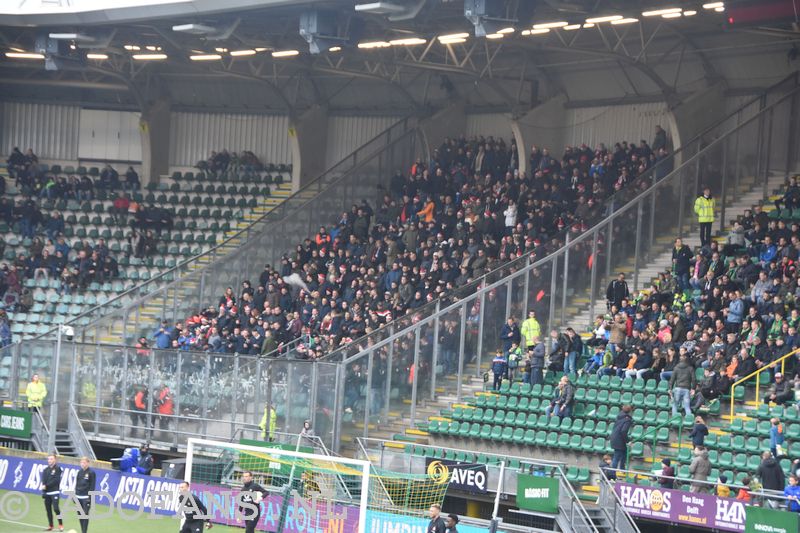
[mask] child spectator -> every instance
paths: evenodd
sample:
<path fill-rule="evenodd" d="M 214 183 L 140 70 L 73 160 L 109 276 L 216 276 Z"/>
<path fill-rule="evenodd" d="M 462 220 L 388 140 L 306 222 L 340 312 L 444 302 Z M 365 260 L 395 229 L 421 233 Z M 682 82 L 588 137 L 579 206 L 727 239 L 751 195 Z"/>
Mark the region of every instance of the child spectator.
<path fill-rule="evenodd" d="M 695 423 L 689 435 L 692 439 L 692 443 L 694 447 L 704 446 L 704 439 L 709 433 L 708 427 L 706 425 L 703 418 L 700 416 L 695 417 Z"/>
<path fill-rule="evenodd" d="M 675 475 L 675 468 L 671 464 L 671 460 L 668 458 L 666 458 L 661 461 L 662 467 L 661 476 L 658 480 L 661 488 L 673 489 L 675 481 L 674 479 Z"/>
<path fill-rule="evenodd" d="M 747 476 L 742 479 L 741 484 L 742 486 L 739 490 L 736 496 L 736 499 L 747 503 L 751 501 L 750 489 L 750 485 L 752 481 L 750 477 Z"/>
<path fill-rule="evenodd" d="M 800 512 L 800 487 L 798 484 L 798 477 L 794 474 L 789 477 L 789 483 L 784 490 L 784 494 L 787 498 L 788 502 L 788 510 L 791 512 Z"/>
<path fill-rule="evenodd" d="M 595 350 L 593 356 L 587 361 L 583 369 L 583 373 L 593 374 L 597 372 L 601 366 L 604 366 L 605 352 L 604 346 L 600 345 L 594 346 Z M 609 359 L 611 359 L 610 352 L 609 353 Z M 611 362 L 609 361 L 609 367 Z"/>
<path fill-rule="evenodd" d="M 783 426 L 778 418 L 775 417 L 770 420 L 771 424 L 770 431 L 770 450 L 776 459 L 780 456 L 785 456 L 785 450 L 783 449 L 784 439 L 784 430 Z"/>
<path fill-rule="evenodd" d="M 727 484 L 728 480 L 726 475 L 719 475 L 718 484 L 717 482 L 716 492 L 717 496 L 726 498 L 730 497 L 731 491 L 730 487 Z"/>

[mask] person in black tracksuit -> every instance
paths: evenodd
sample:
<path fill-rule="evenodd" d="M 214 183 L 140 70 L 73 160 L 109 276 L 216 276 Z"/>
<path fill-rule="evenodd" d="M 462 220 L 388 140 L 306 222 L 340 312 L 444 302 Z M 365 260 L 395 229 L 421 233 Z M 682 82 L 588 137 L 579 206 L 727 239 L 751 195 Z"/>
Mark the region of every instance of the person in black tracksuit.
<path fill-rule="evenodd" d="M 87 456 L 80 459 L 80 470 L 77 475 L 75 490 L 75 496 L 80 504 L 83 514 L 87 517 L 79 519 L 82 533 L 87 533 L 88 530 L 91 501 L 90 492 L 95 490 L 96 484 L 96 474 L 89 466 L 89 460 Z"/>
<path fill-rule="evenodd" d="M 59 504 L 60 490 L 60 486 L 62 475 L 62 469 L 57 463 L 55 455 L 52 454 L 47 456 L 47 468 L 42 471 L 40 487 L 48 520 L 48 527 L 45 531 L 52 531 L 54 527 L 53 516 L 53 510 L 58 518 L 59 530 L 63 532 L 63 522 Z"/>
<path fill-rule="evenodd" d="M 207 509 L 200 498 L 194 497 L 189 490 L 189 483 L 185 481 L 180 484 L 179 509 L 183 510 L 184 516 L 184 520 L 179 533 L 202 533 L 204 523 L 208 529 L 212 528 L 211 520 L 207 520 L 201 517 L 208 515 Z M 187 503 L 189 498 L 194 501 Z"/>
<path fill-rule="evenodd" d="M 259 502 L 254 499 L 254 493 L 260 493 L 263 498 L 268 494 L 260 485 L 254 482 L 251 472 L 247 471 L 242 474 L 243 488 L 242 486 L 241 502 L 255 505 L 258 509 L 255 516 L 245 520 L 245 533 L 255 533 L 258 522 L 260 518 L 261 507 Z M 240 507 L 240 511 L 244 514 L 249 512 L 247 508 Z"/>

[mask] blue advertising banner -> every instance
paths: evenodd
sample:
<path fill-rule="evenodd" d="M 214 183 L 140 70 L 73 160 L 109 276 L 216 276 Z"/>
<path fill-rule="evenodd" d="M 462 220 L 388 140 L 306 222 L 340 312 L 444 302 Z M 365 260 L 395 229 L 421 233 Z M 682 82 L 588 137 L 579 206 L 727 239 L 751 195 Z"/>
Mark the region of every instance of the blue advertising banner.
<path fill-rule="evenodd" d="M 97 484 L 96 490 L 108 492 L 114 498 L 116 505 L 126 509 L 140 509 L 140 502 L 132 493 L 138 494 L 144 504 L 144 511 L 151 512 L 151 502 L 148 495 L 161 490 L 176 494 L 179 489 L 180 480 L 151 477 L 135 474 L 126 474 L 115 470 L 95 468 Z M 40 494 L 39 486 L 42 472 L 46 467 L 46 460 L 0 456 L 0 490 L 8 490 Z M 61 464 L 63 471 L 60 489 L 64 498 L 63 492 L 74 491 L 77 475 L 80 468 L 76 465 Z M 167 505 L 160 505 L 156 502 L 154 511 L 156 514 L 171 515 L 175 512 L 170 509 L 162 509 Z M 105 504 L 104 499 L 98 499 L 98 503 Z"/>
<path fill-rule="evenodd" d="M 409 517 L 374 511 L 368 511 L 367 516 L 368 521 L 366 531 L 368 533 L 427 533 L 427 527 L 430 520 L 426 518 L 418 517 Z M 457 527 L 459 533 L 486 533 L 487 529 L 470 526 L 460 523 Z"/>
<path fill-rule="evenodd" d="M 96 490 L 109 493 L 118 508 L 137 510 L 143 505 L 144 512 L 172 516 L 177 506 L 177 498 L 171 498 L 166 502 L 152 506 L 149 495 L 155 492 L 164 491 L 174 494 L 178 493 L 180 480 L 176 480 L 124 473 L 110 469 L 94 468 L 97 481 Z M 335 505 L 332 514 L 342 518 L 328 518 L 324 509 L 308 512 L 307 502 L 290 499 L 283 531 L 289 533 L 347 533 L 356 529 L 358 522 L 358 509 L 349 506 Z M 5 490 L 39 494 L 41 474 L 46 466 L 45 460 L 0 455 L 0 490 Z M 371 533 L 425 533 L 430 519 L 422 517 L 410 517 L 375 511 L 368 511 L 366 532 Z M 221 487 L 198 484 L 193 484 L 193 492 L 206 503 L 215 523 L 228 524 L 234 522 L 234 505 L 220 496 L 225 489 Z M 270 496 L 261 503 L 261 516 L 257 529 L 264 531 L 273 531 L 281 507 L 278 496 Z M 62 493 L 74 491 L 79 466 L 61 464 L 63 471 L 60 489 Z M 486 529 L 459 524 L 458 529 L 459 533 L 485 533 Z M 102 499 L 98 499 L 99 504 L 108 504 Z M 208 501 L 209 495 L 216 501 Z"/>

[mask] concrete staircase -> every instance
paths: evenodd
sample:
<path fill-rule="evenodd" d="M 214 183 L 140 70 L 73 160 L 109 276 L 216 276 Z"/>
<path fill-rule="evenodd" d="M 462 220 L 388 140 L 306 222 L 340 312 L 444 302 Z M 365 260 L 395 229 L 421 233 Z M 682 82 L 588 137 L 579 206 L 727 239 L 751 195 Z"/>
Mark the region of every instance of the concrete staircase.
<path fill-rule="evenodd" d="M 594 316 L 606 311 L 605 289 L 610 280 L 601 278 L 598 283 L 599 297 L 595 298 L 594 305 L 594 312 L 590 313 L 589 294 L 583 294 L 573 298 L 567 310 L 567 324 L 579 332 L 587 331 L 592 325 Z M 648 263 L 639 267 L 638 285 L 634 287 L 632 275 L 626 276 L 631 291 L 645 289 L 657 277 L 659 273 L 671 267 L 671 256 L 674 239 L 677 235 L 666 235 L 656 239 L 657 244 L 664 249 Z M 759 185 L 737 196 L 733 202 L 726 206 L 726 216 L 730 220 L 726 222 L 725 230 L 714 237 L 720 241 L 724 240 L 731 226 L 728 222 L 743 214 L 746 209 L 750 209 L 764 199 L 763 192 L 763 185 Z M 700 246 L 699 227 L 694 223 L 684 233 L 683 242 L 693 249 Z M 774 173 L 768 180 L 768 190 L 771 194 L 780 189 L 785 183 L 784 173 Z M 622 271 L 630 274 L 634 267 L 634 258 L 631 257 L 615 268 L 613 272 Z"/>

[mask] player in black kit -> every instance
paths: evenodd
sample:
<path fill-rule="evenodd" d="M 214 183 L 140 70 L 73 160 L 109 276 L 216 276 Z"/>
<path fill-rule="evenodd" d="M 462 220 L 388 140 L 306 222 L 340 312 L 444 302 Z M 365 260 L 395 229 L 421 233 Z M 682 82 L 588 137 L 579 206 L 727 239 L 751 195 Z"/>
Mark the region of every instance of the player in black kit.
<path fill-rule="evenodd" d="M 41 472 L 41 482 L 40 487 L 48 520 L 48 527 L 45 531 L 52 531 L 54 527 L 53 514 L 53 510 L 58 518 L 59 531 L 64 531 L 59 503 L 60 491 L 60 485 L 62 477 L 62 468 L 58 465 L 54 453 L 47 456 L 47 468 Z"/>
<path fill-rule="evenodd" d="M 262 498 L 266 495 L 266 491 L 259 484 L 255 483 L 251 472 L 245 471 L 242 475 L 243 486 L 241 496 L 241 502 L 253 505 L 257 508 L 255 516 L 251 517 L 251 510 L 240 506 L 240 511 L 245 517 L 245 533 L 255 533 L 260 516 L 261 509 L 260 504 Z"/>
<path fill-rule="evenodd" d="M 184 513 L 184 521 L 179 533 L 201 533 L 203 529 L 204 523 L 209 530 L 212 526 L 212 522 L 201 517 L 208 514 L 207 509 L 201 499 L 194 497 L 189 490 L 189 483 L 185 481 L 180 484 L 179 509 L 182 509 Z M 194 502 L 186 502 L 190 497 Z"/>
<path fill-rule="evenodd" d="M 86 518 L 79 519 L 82 533 L 87 533 L 89 522 L 89 516 L 91 504 L 90 492 L 95 490 L 96 486 L 96 474 L 89 466 L 89 460 L 87 456 L 80 459 L 80 469 L 77 475 L 75 490 L 75 496 L 80 504 L 82 510 Z"/>

